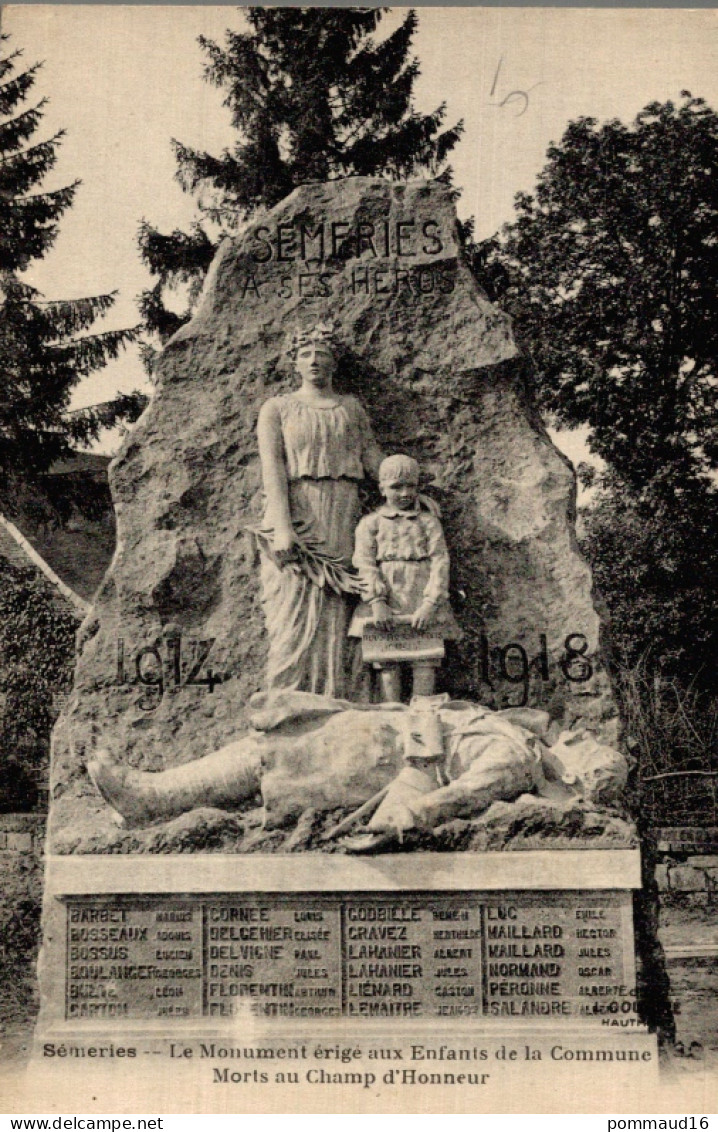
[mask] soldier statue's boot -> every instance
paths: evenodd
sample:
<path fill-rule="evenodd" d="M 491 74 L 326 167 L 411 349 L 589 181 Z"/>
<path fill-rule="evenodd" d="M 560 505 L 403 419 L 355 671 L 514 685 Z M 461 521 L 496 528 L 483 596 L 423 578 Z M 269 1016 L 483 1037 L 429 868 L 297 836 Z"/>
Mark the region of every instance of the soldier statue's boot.
<path fill-rule="evenodd" d="M 109 805 L 130 825 L 143 825 L 160 820 L 167 820 L 201 806 L 232 809 L 257 793 L 259 786 L 260 753 L 245 742 L 230 745 L 205 757 L 160 772 L 143 772 L 116 762 L 107 751 L 99 751 L 88 761 L 87 768 L 90 778 Z"/>

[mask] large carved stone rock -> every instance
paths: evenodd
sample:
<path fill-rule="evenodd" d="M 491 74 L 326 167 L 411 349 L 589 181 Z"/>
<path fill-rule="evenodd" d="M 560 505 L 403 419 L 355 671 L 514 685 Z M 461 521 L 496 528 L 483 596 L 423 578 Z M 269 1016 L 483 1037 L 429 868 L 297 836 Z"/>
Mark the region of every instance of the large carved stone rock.
<path fill-rule="evenodd" d="M 262 512 L 255 428 L 261 402 L 294 386 L 284 348 L 297 321 L 336 318 L 345 350 L 335 385 L 361 398 L 384 449 L 415 455 L 425 473 L 428 490 L 440 504 L 452 562 L 452 604 L 465 636 L 448 654 L 438 690 L 501 708 L 521 703 L 525 683 L 529 705 L 548 708 L 564 727 L 581 718 L 615 742 L 616 710 L 600 658 L 600 621 L 593 603 L 590 572 L 577 550 L 574 528 L 575 481 L 571 466 L 551 443 L 535 410 L 508 319 L 480 292 L 462 256 L 450 194 L 443 185 L 424 181 L 402 184 L 358 178 L 303 186 L 217 253 L 194 318 L 167 345 L 159 362 L 156 394 L 109 469 L 118 527 L 117 552 L 80 634 L 74 694 L 55 731 L 52 783 L 51 848 L 56 831 L 97 832 L 110 817 L 85 775 L 84 760 L 99 742 L 141 769 L 160 769 L 217 750 L 241 730 L 249 697 L 262 686 L 265 639 L 254 550 L 243 528 Z"/>

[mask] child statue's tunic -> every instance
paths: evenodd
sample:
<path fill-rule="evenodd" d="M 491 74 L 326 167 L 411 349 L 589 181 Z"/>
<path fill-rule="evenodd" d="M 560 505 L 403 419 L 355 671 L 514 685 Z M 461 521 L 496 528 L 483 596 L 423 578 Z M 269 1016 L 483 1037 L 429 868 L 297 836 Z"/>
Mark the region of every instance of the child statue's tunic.
<path fill-rule="evenodd" d="M 423 602 L 429 602 L 436 608 L 430 626 L 431 633 L 446 639 L 458 639 L 461 634 L 449 605 L 449 557 L 440 521 L 431 511 L 419 509 L 404 510 L 385 504 L 359 522 L 356 530 L 353 563 L 359 574 L 365 599 L 356 610 L 349 631 L 350 636 L 362 637 L 365 622 L 373 618 L 372 602 L 380 599 L 386 602 L 394 616 L 413 614 Z"/>

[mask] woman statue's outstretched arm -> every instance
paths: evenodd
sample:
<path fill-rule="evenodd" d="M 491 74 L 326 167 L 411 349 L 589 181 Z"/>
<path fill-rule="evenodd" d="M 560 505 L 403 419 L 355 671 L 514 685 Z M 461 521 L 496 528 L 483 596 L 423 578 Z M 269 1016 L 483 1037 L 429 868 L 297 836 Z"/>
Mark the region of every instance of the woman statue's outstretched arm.
<path fill-rule="evenodd" d="M 264 489 L 267 502 L 265 517 L 273 532 L 272 543 L 275 553 L 281 554 L 291 550 L 297 542 L 291 519 L 286 464 L 278 406 L 273 399 L 264 403 L 260 410 L 257 429 L 259 451 Z"/>

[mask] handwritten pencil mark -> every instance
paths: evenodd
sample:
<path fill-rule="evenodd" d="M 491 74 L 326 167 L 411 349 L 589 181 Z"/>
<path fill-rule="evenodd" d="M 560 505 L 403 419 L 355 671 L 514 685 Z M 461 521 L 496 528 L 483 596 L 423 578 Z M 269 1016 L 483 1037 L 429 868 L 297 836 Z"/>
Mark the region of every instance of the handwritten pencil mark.
<path fill-rule="evenodd" d="M 540 81 L 525 90 L 517 89 L 511 91 L 499 102 L 489 103 L 497 108 L 503 108 L 523 100 L 521 108 L 512 116 L 517 117 L 523 116 L 526 112 L 529 106 L 529 93 L 540 85 L 545 85 L 544 81 Z M 500 73 L 504 60 L 503 54 L 499 60 L 495 73 L 490 93 L 490 98 L 494 97 L 498 85 Z"/>

